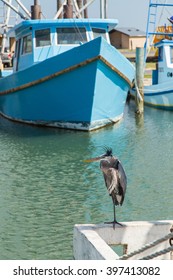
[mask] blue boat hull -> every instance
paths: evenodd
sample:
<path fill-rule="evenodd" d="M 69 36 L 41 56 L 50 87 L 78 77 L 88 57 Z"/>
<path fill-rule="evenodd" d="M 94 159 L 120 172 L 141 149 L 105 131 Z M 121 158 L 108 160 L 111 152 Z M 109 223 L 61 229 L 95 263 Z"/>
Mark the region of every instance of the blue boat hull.
<path fill-rule="evenodd" d="M 134 77 L 134 69 L 130 62 L 104 40 L 100 37 L 90 42 L 48 59 L 22 71 L 16 72 L 11 75 L 0 80 L 0 111 L 2 115 L 12 120 L 23 122 L 30 124 L 41 125 L 73 129 L 90 131 L 118 121 L 122 118 L 127 95 Z"/>
<path fill-rule="evenodd" d="M 166 82 L 164 83 L 158 84 L 144 87 L 144 101 L 146 105 L 157 108 L 158 109 L 169 110 L 173 110 L 173 89 L 172 82 Z"/>

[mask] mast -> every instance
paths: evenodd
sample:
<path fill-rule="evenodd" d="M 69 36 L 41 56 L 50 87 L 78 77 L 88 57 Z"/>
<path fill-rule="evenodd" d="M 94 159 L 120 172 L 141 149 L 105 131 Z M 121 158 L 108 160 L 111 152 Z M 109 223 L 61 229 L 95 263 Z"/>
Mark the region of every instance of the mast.
<path fill-rule="evenodd" d="M 109 17 L 108 16 L 108 0 L 105 0 L 104 7 L 105 18 Z"/>
<path fill-rule="evenodd" d="M 31 6 L 31 18 L 34 19 L 41 19 L 41 7 L 38 2 L 38 0 L 34 0 L 34 5 Z"/>
<path fill-rule="evenodd" d="M 88 18 L 88 9 L 86 7 L 84 10 L 84 18 Z M 87 4 L 87 0 L 83 0 L 83 5 L 85 6 Z"/>
<path fill-rule="evenodd" d="M 107 0 L 100 0 L 100 18 L 105 19 L 103 18 L 107 18 L 107 10 L 108 4 Z"/>
<path fill-rule="evenodd" d="M 64 6 L 64 18 L 73 18 L 73 5 L 72 0 L 67 0 L 67 4 L 65 5 Z"/>

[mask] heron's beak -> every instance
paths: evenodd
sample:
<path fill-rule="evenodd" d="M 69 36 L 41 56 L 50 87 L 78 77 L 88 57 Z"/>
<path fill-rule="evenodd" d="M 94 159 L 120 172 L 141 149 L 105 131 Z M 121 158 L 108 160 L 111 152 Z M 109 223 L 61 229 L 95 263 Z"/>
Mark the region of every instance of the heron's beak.
<path fill-rule="evenodd" d="M 86 163 L 93 162 L 100 161 L 103 157 L 104 159 L 104 155 L 101 156 L 89 159 L 84 160 L 84 162 L 88 162 Z"/>

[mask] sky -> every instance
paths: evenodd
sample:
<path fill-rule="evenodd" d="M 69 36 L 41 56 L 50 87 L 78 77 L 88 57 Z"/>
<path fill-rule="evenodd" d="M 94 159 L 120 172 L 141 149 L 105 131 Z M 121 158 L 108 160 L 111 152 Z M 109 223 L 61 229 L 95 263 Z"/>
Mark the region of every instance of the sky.
<path fill-rule="evenodd" d="M 114 18 L 118 19 L 119 22 L 118 27 L 134 27 L 139 29 L 143 31 L 146 31 L 148 12 L 149 0 L 108 0 L 108 18 Z M 38 0 L 42 8 L 42 12 L 45 18 L 53 18 L 56 12 L 56 6 L 57 0 Z M 89 16 L 92 17 L 99 17 L 100 13 L 100 0 L 95 0 L 93 4 L 89 7 Z M 20 0 L 30 11 L 30 6 L 34 4 L 34 0 Z M 173 15 L 173 11 L 171 15 L 170 7 L 168 13 L 165 14 L 165 16 L 162 16 L 162 23 L 168 23 L 167 18 L 169 16 Z M 168 0 L 167 2 L 173 4 L 173 0 Z M 165 0 L 160 0 L 161 3 L 165 2 Z M 17 3 L 13 0 L 12 3 Z"/>

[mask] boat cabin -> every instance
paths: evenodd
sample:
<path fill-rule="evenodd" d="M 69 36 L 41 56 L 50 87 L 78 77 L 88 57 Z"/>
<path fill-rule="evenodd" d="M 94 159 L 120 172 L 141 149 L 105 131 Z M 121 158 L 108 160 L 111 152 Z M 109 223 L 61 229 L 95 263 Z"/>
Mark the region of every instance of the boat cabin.
<path fill-rule="evenodd" d="M 173 40 L 162 40 L 156 44 L 155 45 L 158 49 L 158 56 L 157 69 L 155 70 L 153 70 L 153 84 L 163 83 L 169 81 L 173 80 Z"/>
<path fill-rule="evenodd" d="M 15 32 L 16 44 L 15 52 L 13 62 L 13 71 L 17 71 L 22 70 L 51 57 L 55 56 L 72 48 L 78 46 L 94 39 L 99 36 L 103 36 L 106 41 L 110 43 L 109 35 L 109 31 L 113 29 L 119 22 L 115 19 L 116 20 L 98 19 L 61 19 L 56 20 L 29 20 L 23 21 L 15 27 L 11 32 Z"/>

